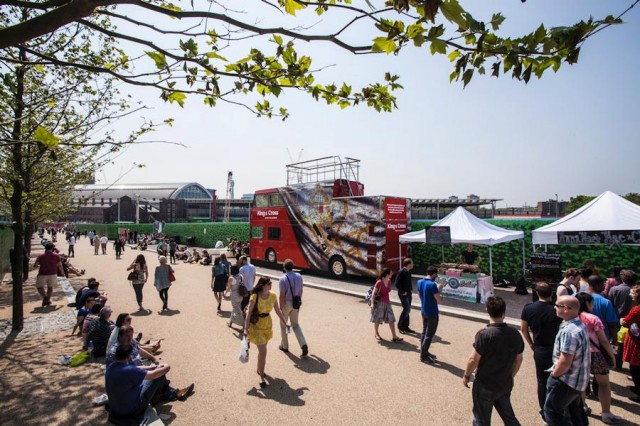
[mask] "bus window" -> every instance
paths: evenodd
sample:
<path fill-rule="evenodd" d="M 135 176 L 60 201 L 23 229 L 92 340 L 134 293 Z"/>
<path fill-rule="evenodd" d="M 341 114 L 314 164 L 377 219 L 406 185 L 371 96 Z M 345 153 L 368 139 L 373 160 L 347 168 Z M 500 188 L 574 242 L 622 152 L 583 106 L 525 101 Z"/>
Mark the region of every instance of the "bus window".
<path fill-rule="evenodd" d="M 285 205 L 283 197 L 279 194 L 271 194 L 269 197 L 269 206 L 277 207 Z"/>
<path fill-rule="evenodd" d="M 253 226 L 255 227 L 251 227 L 251 238 L 257 239 L 261 239 L 264 238 L 264 232 L 263 227 L 257 226 Z"/>
<path fill-rule="evenodd" d="M 255 207 L 268 207 L 268 196 L 266 195 L 256 195 L 255 198 Z"/>
<path fill-rule="evenodd" d="M 278 227 L 269 227 L 267 231 L 268 232 L 268 236 L 267 239 L 270 240 L 276 240 L 276 241 L 280 240 L 280 228 Z"/>

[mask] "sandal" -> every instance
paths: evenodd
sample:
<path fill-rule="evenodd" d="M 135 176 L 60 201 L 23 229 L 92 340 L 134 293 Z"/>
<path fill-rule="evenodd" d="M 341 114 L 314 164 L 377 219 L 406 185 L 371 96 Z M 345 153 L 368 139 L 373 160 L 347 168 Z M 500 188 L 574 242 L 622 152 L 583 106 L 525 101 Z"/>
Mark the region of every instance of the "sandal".
<path fill-rule="evenodd" d="M 391 340 L 394 342 L 402 342 L 403 340 L 403 338 L 396 337 Z"/>
<path fill-rule="evenodd" d="M 374 336 L 376 340 L 381 341 L 383 340 L 380 335 L 376 335 Z"/>

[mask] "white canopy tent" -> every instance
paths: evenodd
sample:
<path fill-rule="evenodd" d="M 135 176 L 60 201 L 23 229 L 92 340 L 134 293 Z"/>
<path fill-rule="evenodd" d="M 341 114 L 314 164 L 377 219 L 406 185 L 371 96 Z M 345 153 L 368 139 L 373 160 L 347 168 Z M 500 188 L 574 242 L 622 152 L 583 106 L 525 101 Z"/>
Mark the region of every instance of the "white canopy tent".
<path fill-rule="evenodd" d="M 640 230 L 640 206 L 629 201 L 610 191 L 606 191 L 593 200 L 574 212 L 550 224 L 537 229 L 532 232 L 532 238 L 533 244 L 558 244 L 558 232 L 618 231 L 633 231 Z"/>
<path fill-rule="evenodd" d="M 431 226 L 446 226 L 450 227 L 452 244 L 464 243 L 471 244 L 489 246 L 490 275 L 492 275 L 492 258 L 491 247 L 496 244 L 503 243 L 519 239 L 523 239 L 523 263 L 524 261 L 524 232 L 507 230 L 488 223 L 472 214 L 462 207 L 459 207 L 439 221 Z M 400 236 L 400 243 L 426 242 L 426 229 L 412 232 Z"/>

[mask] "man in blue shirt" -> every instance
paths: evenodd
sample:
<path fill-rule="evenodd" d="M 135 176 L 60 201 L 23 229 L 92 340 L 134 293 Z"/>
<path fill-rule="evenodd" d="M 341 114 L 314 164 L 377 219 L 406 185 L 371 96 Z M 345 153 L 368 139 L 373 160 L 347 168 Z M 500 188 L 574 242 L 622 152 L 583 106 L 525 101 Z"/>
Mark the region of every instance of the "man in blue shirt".
<path fill-rule="evenodd" d="M 433 266 L 427 267 L 427 277 L 418 281 L 417 288 L 421 302 L 421 312 L 423 320 L 423 330 L 421 338 L 421 344 L 420 361 L 430 364 L 436 364 L 436 357 L 429 352 L 430 346 L 437 330 L 439 319 L 438 303 L 443 303 L 441 293 L 444 283 L 438 285 L 434 282 L 437 277 L 437 269 Z"/>
<path fill-rule="evenodd" d="M 109 421 L 115 425 L 124 424 L 130 424 L 132 419 L 140 423 L 149 404 L 154 396 L 168 386 L 165 376 L 170 369 L 170 365 L 158 365 L 154 370 L 144 370 L 129 363 L 129 358 L 132 352 L 132 345 L 127 344 L 118 346 L 115 355 L 115 361 L 107 367 L 105 375 L 106 392 L 108 396 L 109 409 Z M 193 392 L 194 384 L 177 392 L 176 398 L 183 401 Z"/>

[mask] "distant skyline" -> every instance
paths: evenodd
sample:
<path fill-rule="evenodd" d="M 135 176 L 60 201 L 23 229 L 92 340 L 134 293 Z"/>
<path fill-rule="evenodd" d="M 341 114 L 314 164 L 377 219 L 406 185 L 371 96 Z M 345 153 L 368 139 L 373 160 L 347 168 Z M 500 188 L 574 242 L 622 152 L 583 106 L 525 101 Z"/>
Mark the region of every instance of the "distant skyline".
<path fill-rule="evenodd" d="M 640 175 L 635 164 L 640 155 L 640 143 L 636 124 L 640 91 L 637 76 L 640 65 L 640 11 L 634 9 L 624 17 L 625 23 L 606 29 L 585 42 L 577 66 L 563 65 L 556 75 L 551 70 L 539 80 L 532 78 L 528 85 L 505 76 L 495 78 L 477 75 L 463 91 L 461 83 L 448 84 L 451 65 L 445 56 L 431 56 L 427 49 L 409 48 L 397 57 L 384 55 L 354 56 L 327 46 L 297 43 L 298 50 L 312 56 L 316 68 L 333 65 L 316 74 L 318 82 L 349 82 L 355 87 L 382 78 L 385 71 L 400 75 L 404 90 L 397 92 L 399 109 L 388 115 L 361 106 L 344 110 L 324 105 L 298 93 L 283 93 L 277 101 L 288 108 L 292 116 L 287 121 L 258 119 L 243 108 L 222 103 L 212 110 L 194 96 L 189 97 L 184 108 L 162 102 L 157 91 L 131 90 L 134 98 L 143 99 L 150 110 L 138 115 L 157 122 L 172 116 L 175 120 L 174 127 L 161 129 L 145 140 L 171 141 L 187 145 L 143 144 L 127 148 L 115 161 L 97 174 L 98 183 L 129 183 L 197 181 L 224 197 L 228 170 L 234 173 L 236 197 L 262 189 L 286 185 L 285 165 L 295 161 L 302 149 L 301 160 L 336 155 L 361 159 L 360 178 L 368 195 L 394 195 L 415 198 L 447 198 L 452 195 L 462 198 L 474 193 L 482 198 L 502 198 L 499 207 L 530 205 L 557 197 L 562 201 L 579 194 L 596 196 L 608 189 L 621 195 L 640 191 Z M 541 23 L 550 26 L 573 24 L 579 20 L 619 14 L 631 1 L 607 2 L 592 0 L 505 2 L 494 0 L 480 3 L 461 2 L 482 20 L 499 10 L 507 17 L 503 27 L 507 34 L 519 35 L 534 29 Z M 118 121 L 118 130 L 126 133 L 135 123 L 133 119 Z M 298 17 L 318 20 L 313 11 Z M 132 168 L 133 163 L 145 163 L 145 169 Z M 247 97 L 252 105 L 256 98 Z"/>

